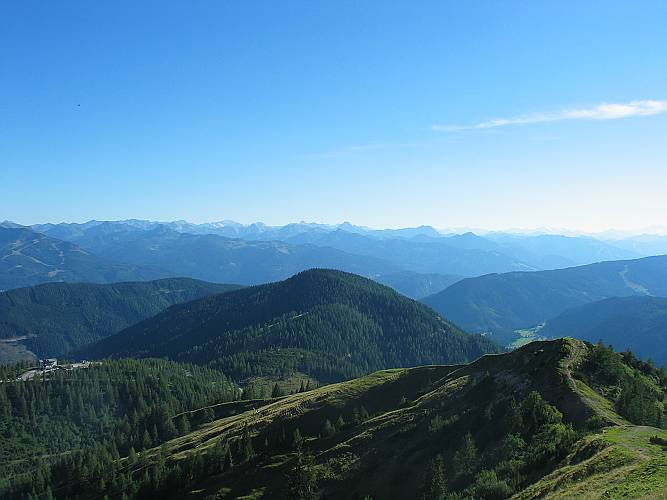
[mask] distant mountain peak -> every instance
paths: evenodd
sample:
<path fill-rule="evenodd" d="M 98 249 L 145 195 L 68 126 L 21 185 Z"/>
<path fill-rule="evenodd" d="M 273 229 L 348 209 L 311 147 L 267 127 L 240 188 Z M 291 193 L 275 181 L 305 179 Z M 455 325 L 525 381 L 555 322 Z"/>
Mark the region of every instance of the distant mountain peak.
<path fill-rule="evenodd" d="M 18 228 L 27 227 L 8 220 L 3 220 L 5 221 L 0 222 L 0 227 L 9 228 Z"/>

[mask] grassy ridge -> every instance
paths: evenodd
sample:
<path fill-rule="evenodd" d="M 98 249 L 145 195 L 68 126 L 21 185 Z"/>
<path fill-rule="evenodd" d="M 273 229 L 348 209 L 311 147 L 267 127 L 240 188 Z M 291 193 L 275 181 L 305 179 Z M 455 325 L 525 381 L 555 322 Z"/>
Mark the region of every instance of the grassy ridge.
<path fill-rule="evenodd" d="M 624 425 L 605 429 L 581 440 L 572 452 L 561 464 L 558 469 L 516 495 L 516 499 L 549 498 L 664 498 L 667 493 L 667 451 L 666 446 L 650 442 L 652 437 L 656 436 L 667 440 L 667 431 L 650 427 Z"/>
<path fill-rule="evenodd" d="M 636 423 L 650 418 L 664 427 L 667 374 L 630 356 L 572 339 L 535 342 L 506 354 L 487 355 L 470 364 L 394 369 L 288 396 L 269 399 L 213 403 L 172 416 L 177 423 L 184 418 L 203 423 L 193 430 L 141 452 L 115 458 L 101 450 L 75 458 L 51 471 L 54 495 L 75 491 L 80 498 L 122 497 L 137 498 L 334 498 L 338 499 L 469 498 L 663 498 L 667 493 L 665 471 L 667 434 L 663 429 Z M 103 478 L 99 483 L 81 483 L 80 475 Z"/>

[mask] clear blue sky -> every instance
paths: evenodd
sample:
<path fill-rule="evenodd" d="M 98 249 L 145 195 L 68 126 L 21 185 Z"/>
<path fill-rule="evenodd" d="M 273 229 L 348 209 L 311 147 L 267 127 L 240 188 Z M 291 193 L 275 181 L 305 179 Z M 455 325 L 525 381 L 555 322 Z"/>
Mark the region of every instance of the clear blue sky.
<path fill-rule="evenodd" d="M 492 228 L 558 226 L 594 231 L 612 227 L 626 229 L 667 224 L 667 1 L 457 1 L 445 2 L 335 1 L 59 2 L 2 1 L 0 17 L 0 217 L 23 223 L 127 218 L 260 221 L 275 225 L 300 220 L 355 223 L 383 227 L 429 224 L 439 227 L 470 226 Z"/>

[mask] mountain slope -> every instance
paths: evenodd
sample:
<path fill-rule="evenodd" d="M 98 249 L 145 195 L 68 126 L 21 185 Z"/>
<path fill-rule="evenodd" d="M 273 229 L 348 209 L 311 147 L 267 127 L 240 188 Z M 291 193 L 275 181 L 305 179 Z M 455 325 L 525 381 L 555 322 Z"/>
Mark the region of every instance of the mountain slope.
<path fill-rule="evenodd" d="M 336 381 L 387 367 L 410 366 L 429 363 L 452 363 L 472 360 L 485 353 L 499 351 L 496 345 L 480 336 L 471 336 L 461 331 L 426 307 L 368 279 L 339 271 L 315 269 L 298 274 L 286 281 L 257 286 L 174 306 L 166 311 L 86 348 L 80 355 L 90 358 L 134 356 L 168 357 L 172 359 L 214 366 L 235 377 L 279 375 L 296 371 L 305 372 L 325 381 Z"/>
<path fill-rule="evenodd" d="M 25 338 L 16 342 L 24 346 L 39 357 L 58 357 L 71 350 L 118 332 L 131 325 L 156 314 L 175 304 L 196 299 L 210 294 L 236 290 L 240 286 L 215 284 L 184 278 L 170 278 L 155 281 L 106 284 L 80 284 L 50 283 L 28 288 L 15 289 L 0 294 L 0 339 L 4 339 L 6 346 L 8 339 Z"/>
<path fill-rule="evenodd" d="M 104 257 L 140 265 L 156 265 L 178 276 L 185 276 L 215 282 L 249 284 L 263 283 L 284 279 L 300 271 L 314 267 L 330 267 L 369 276 L 389 273 L 399 270 L 396 266 L 374 257 L 355 255 L 332 248 L 323 248 L 310 245 L 295 245 L 274 241 L 248 241 L 228 238 L 213 234 L 195 234 L 181 233 L 160 225 L 148 230 L 127 225 L 105 222 L 88 229 L 83 236 L 76 240 L 79 245 Z"/>
<path fill-rule="evenodd" d="M 419 299 L 439 292 L 464 278 L 462 276 L 437 274 L 433 273 L 427 274 L 411 272 L 412 271 L 404 271 L 378 276 L 375 280 L 392 288 L 402 294 L 414 299 Z"/>
<path fill-rule="evenodd" d="M 422 300 L 466 330 L 476 332 L 506 332 L 521 328 L 532 327 L 554 317 L 569 308 L 615 296 L 647 295 L 667 296 L 667 256 L 657 256 L 634 260 L 605 262 L 583 266 L 549 271 L 495 274 L 462 280 L 439 293 Z"/>
<path fill-rule="evenodd" d="M 469 365 L 437 366 L 388 370 L 357 379 L 278 399 L 219 404 L 186 413 L 194 421 L 202 413 L 214 416 L 212 422 L 131 459 L 105 458 L 99 470 L 111 470 L 123 480 L 78 483 L 55 470 L 56 486 L 75 490 L 82 487 L 89 497 L 125 493 L 134 498 L 150 494 L 170 498 L 293 498 L 286 491 L 301 491 L 324 498 L 355 499 L 367 496 L 378 499 L 440 498 L 449 492 L 464 498 L 502 499 L 514 495 L 519 498 L 662 498 L 667 492 L 667 431 L 649 425 L 663 425 L 667 376 L 647 365 L 604 348 L 569 339 L 547 342 L 536 342 L 508 354 L 485 356 Z"/>
<path fill-rule="evenodd" d="M 93 254 L 72 243 L 52 238 L 23 227 L 12 228 L 0 226 L 0 290 L 29 286 L 47 282 L 90 282 L 105 283 L 123 281 L 155 279 L 165 277 L 169 273 L 156 269 L 150 262 L 144 267 L 116 262 Z"/>
<path fill-rule="evenodd" d="M 600 340 L 621 350 L 628 348 L 644 359 L 651 358 L 659 366 L 667 366 L 667 297 L 632 296 L 630 297 L 615 297 L 570 309 L 549 320 L 538 333 L 548 338 L 555 338 L 569 336 L 592 342 Z"/>

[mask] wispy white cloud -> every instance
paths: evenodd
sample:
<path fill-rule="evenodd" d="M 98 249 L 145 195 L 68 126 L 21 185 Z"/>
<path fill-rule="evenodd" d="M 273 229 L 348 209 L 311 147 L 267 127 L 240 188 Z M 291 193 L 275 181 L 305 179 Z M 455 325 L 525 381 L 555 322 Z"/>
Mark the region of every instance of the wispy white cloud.
<path fill-rule="evenodd" d="M 604 103 L 588 108 L 568 109 L 547 113 L 536 113 L 521 115 L 509 118 L 498 118 L 470 125 L 445 125 L 437 124 L 432 126 L 432 130 L 440 132 L 450 132 L 487 129 L 512 125 L 522 125 L 570 120 L 610 120 L 631 117 L 656 115 L 667 111 L 667 101 L 657 100 L 634 100 L 627 103 Z"/>

